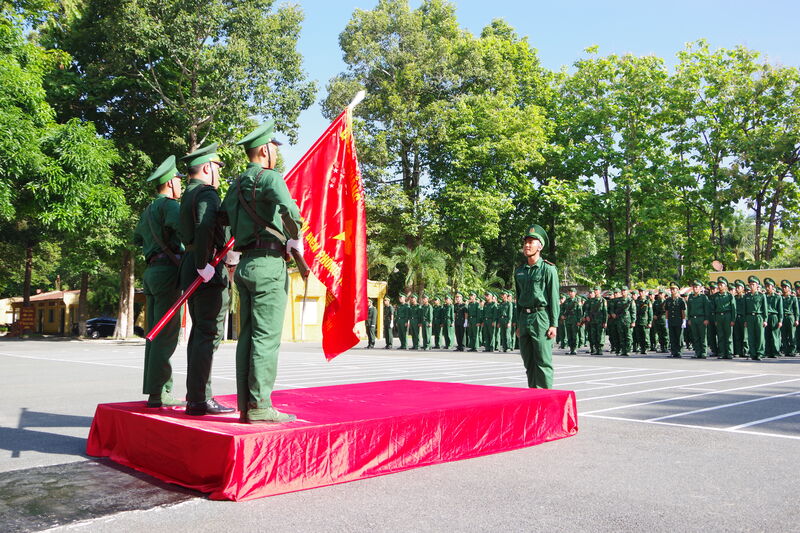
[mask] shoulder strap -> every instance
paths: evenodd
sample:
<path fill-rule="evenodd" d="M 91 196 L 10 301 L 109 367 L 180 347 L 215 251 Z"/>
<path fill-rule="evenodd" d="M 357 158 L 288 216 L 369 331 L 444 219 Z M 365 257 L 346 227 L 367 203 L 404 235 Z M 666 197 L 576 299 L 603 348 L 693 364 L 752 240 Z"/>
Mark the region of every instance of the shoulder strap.
<path fill-rule="evenodd" d="M 151 211 L 152 204 L 148 208 L 147 216 L 149 229 L 154 240 L 161 249 L 163 253 L 167 255 L 171 262 L 176 266 L 178 266 L 180 262 L 177 257 L 170 248 L 166 246 L 159 233 L 155 231 L 153 217 L 154 215 Z"/>
<path fill-rule="evenodd" d="M 238 198 L 239 202 L 254 222 L 272 235 L 279 239 L 279 242 L 283 245 L 287 244 L 285 236 L 267 224 L 255 211 L 252 205 L 249 204 L 245 198 L 242 192 L 240 177 L 237 177 L 236 183 Z M 255 203 L 256 186 L 265 169 L 261 170 L 254 180 L 252 191 L 253 202 Z"/>

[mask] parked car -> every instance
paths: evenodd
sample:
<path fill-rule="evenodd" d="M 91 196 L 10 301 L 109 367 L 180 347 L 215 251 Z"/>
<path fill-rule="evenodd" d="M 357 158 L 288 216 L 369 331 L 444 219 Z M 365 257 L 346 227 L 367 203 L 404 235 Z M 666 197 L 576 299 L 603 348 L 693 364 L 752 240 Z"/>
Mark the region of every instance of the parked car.
<path fill-rule="evenodd" d="M 86 335 L 91 338 L 95 338 L 108 337 L 113 335 L 117 323 L 117 319 L 113 317 L 96 317 L 86 320 L 86 326 L 87 330 Z M 140 337 L 144 337 L 144 332 L 141 327 L 134 325 L 134 334 Z M 73 334 L 78 335 L 78 326 L 76 325 L 73 329 Z"/>

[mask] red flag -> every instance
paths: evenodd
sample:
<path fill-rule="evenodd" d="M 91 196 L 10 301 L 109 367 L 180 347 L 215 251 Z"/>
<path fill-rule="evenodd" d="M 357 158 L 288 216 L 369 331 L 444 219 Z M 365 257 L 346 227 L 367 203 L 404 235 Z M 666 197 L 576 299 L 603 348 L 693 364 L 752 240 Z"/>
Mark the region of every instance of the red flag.
<path fill-rule="evenodd" d="M 325 356 L 329 360 L 356 345 L 360 341 L 354 330 L 356 323 L 367 319 L 367 279 L 366 224 L 363 190 L 352 131 L 352 111 L 348 108 L 339 115 L 305 155 L 285 176 L 288 189 L 298 205 L 303 220 L 304 256 L 313 273 L 327 288 L 326 306 L 322 326 L 322 345 Z"/>

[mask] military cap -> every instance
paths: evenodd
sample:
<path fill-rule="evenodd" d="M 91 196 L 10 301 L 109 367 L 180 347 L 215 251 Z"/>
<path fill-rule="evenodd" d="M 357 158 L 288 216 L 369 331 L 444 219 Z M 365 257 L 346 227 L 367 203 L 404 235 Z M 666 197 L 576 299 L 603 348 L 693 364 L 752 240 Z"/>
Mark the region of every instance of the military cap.
<path fill-rule="evenodd" d="M 463 299 L 463 294 L 459 292 L 457 292 L 453 295 L 456 296 L 462 296 Z"/>
<path fill-rule="evenodd" d="M 193 152 L 186 155 L 181 160 L 186 162 L 187 166 L 192 167 L 203 164 L 207 162 L 212 161 L 223 164 L 220 159 L 217 153 L 218 143 L 214 143 L 198 149 Z"/>
<path fill-rule="evenodd" d="M 709 281 L 708 286 L 708 287 L 714 289 L 712 288 L 717 288 L 717 283 L 714 281 Z"/>
<path fill-rule="evenodd" d="M 621 286 L 620 290 L 629 290 L 628 286 L 624 285 L 622 286 Z"/>
<path fill-rule="evenodd" d="M 775 286 L 775 282 L 772 278 L 768 277 L 764 279 L 764 285 L 767 286 L 771 286 L 769 285 Z"/>
<path fill-rule="evenodd" d="M 249 149 L 258 147 L 268 143 L 273 143 L 277 145 L 282 145 L 274 137 L 274 130 L 275 124 L 274 120 L 270 119 L 256 128 L 250 133 L 236 143 L 246 149 Z"/>
<path fill-rule="evenodd" d="M 751 283 L 755 283 L 760 285 L 760 280 L 757 276 L 753 275 L 750 275 L 748 278 L 748 284 Z"/>
<path fill-rule="evenodd" d="M 416 298 L 414 299 L 418 298 L 417 294 L 413 293 L 409 295 L 409 298 Z"/>
<path fill-rule="evenodd" d="M 792 287 L 792 285 L 790 281 L 784 279 L 784 280 L 781 281 L 780 286 L 783 287 L 787 287 L 791 289 Z"/>
<path fill-rule="evenodd" d="M 549 240 L 546 232 L 540 225 L 532 224 L 527 230 L 527 231 L 523 237 L 523 240 L 530 238 L 534 238 L 540 241 L 543 247 L 547 247 Z"/>
<path fill-rule="evenodd" d="M 670 289 L 675 288 L 680 288 L 678 284 L 677 283 L 673 281 L 674 282 L 670 282 L 669 287 Z"/>
<path fill-rule="evenodd" d="M 161 163 L 157 169 L 153 171 L 147 179 L 148 182 L 155 181 L 157 185 L 161 185 L 176 177 L 181 177 L 184 175 L 177 173 L 176 160 L 175 155 L 171 155 Z"/>
<path fill-rule="evenodd" d="M 560 293 L 559 296 L 561 298 L 566 298 L 566 295 L 562 293 Z"/>
<path fill-rule="evenodd" d="M 595 291 L 600 291 L 603 289 L 599 286 L 596 286 L 592 289 Z"/>
<path fill-rule="evenodd" d="M 469 296 L 477 296 L 476 292 L 475 291 L 471 291 L 469 294 Z"/>
<path fill-rule="evenodd" d="M 794 284 L 794 288 L 796 289 L 800 288 L 800 281 L 795 281 Z"/>
<path fill-rule="evenodd" d="M 734 281 L 734 285 L 739 286 L 745 287 L 745 284 L 741 279 L 737 279 Z"/>
<path fill-rule="evenodd" d="M 432 300 L 438 300 L 442 299 L 437 295 L 434 295 L 432 298 Z"/>
<path fill-rule="evenodd" d="M 717 277 L 717 281 L 718 285 L 724 283 L 726 286 L 730 284 L 729 283 L 726 277 L 722 276 Z"/>
<path fill-rule="evenodd" d="M 657 291 L 661 294 L 666 294 L 666 290 L 662 288 L 661 288 Z"/>
<path fill-rule="evenodd" d="M 568 288 L 568 292 L 577 292 L 577 288 L 573 287 L 569 287 L 571 288 Z"/>

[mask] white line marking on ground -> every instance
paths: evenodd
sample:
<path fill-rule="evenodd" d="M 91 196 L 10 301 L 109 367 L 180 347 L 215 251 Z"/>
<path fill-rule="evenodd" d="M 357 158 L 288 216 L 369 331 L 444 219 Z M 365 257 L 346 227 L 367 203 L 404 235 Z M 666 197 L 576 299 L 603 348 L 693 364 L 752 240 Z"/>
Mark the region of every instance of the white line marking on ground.
<path fill-rule="evenodd" d="M 657 421 L 704 412 L 716 410 L 761 401 L 800 394 L 798 391 L 793 391 L 788 393 L 768 396 L 720 405 L 679 413 L 664 416 L 650 419 L 647 421 Z M 729 389 L 732 390 L 742 390 L 757 387 L 755 386 L 751 387 L 744 387 L 737 389 Z M 786 381 L 762 385 L 767 386 L 788 382 Z M 714 393 L 704 393 L 693 396 L 705 395 Z M 795 379 L 787 381 L 800 381 L 800 379 Z M 722 392 L 729 392 L 727 391 L 719 391 Z"/>
<path fill-rule="evenodd" d="M 736 430 L 773 421 L 798 415 L 800 415 L 800 411 L 793 411 L 795 412 L 788 413 L 767 418 L 758 420 L 735 426 L 727 428 L 729 430 Z"/>
<path fill-rule="evenodd" d="M 578 402 L 618 397 L 651 392 L 687 387 L 691 387 L 697 385 L 705 385 L 749 378 L 762 377 L 766 376 L 768 374 L 756 374 L 752 375 L 745 375 L 719 380 L 715 380 L 691 384 L 676 385 L 651 389 L 632 391 L 617 394 L 609 395 L 578 399 Z M 628 386 L 636 385 L 638 384 L 625 384 Z M 715 374 L 724 374 L 722 371 Z"/>

